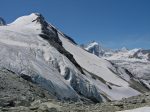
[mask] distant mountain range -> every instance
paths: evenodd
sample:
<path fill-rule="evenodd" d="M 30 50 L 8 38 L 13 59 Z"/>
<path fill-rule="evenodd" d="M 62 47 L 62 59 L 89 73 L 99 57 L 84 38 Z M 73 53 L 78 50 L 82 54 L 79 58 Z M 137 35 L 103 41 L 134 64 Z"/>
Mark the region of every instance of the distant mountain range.
<path fill-rule="evenodd" d="M 108 50 L 104 48 L 96 42 L 91 42 L 91 43 L 85 46 L 84 49 L 93 54 L 94 54 L 99 57 L 107 60 L 118 66 L 123 68 L 129 71 L 136 79 L 140 79 L 144 84 L 145 85 L 149 87 L 150 79 L 150 50 L 140 49 L 142 48 L 137 49 L 137 48 L 130 50 L 124 47 L 122 49 L 118 50 Z"/>
<path fill-rule="evenodd" d="M 113 59 L 113 58 L 116 59 L 133 59 L 146 60 L 150 61 L 150 50 L 147 50 L 139 48 L 137 50 L 137 48 L 130 50 L 126 49 L 128 48 L 123 47 L 122 49 L 114 50 L 105 48 L 99 44 L 97 44 L 99 43 L 94 41 L 88 44 L 89 45 L 84 45 L 84 49 L 93 54 L 97 55 L 99 57 L 107 57 Z"/>

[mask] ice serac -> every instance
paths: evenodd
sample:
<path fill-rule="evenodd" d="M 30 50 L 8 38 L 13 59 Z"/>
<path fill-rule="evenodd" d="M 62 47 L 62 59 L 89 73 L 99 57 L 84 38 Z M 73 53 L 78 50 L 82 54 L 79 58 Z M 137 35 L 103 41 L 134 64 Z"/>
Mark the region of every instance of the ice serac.
<path fill-rule="evenodd" d="M 30 81 L 35 82 L 44 88 L 48 90 L 51 94 L 55 95 L 58 99 L 63 100 L 71 100 L 75 101 L 84 100 L 97 102 L 101 102 L 102 100 L 101 96 L 95 85 L 89 82 L 82 69 L 79 64 L 78 64 L 70 53 L 63 48 L 61 41 L 58 36 L 57 30 L 51 25 L 47 23 L 42 15 L 37 13 L 33 13 L 33 14 L 26 16 L 21 17 L 16 20 L 12 23 L 4 27 L 0 27 L 0 45 L 1 49 L 0 54 L 0 67 L 5 68 L 14 72 L 26 79 L 30 79 Z"/>
<path fill-rule="evenodd" d="M 39 16 L 36 14 L 31 14 L 31 15 L 18 18 L 17 20 L 7 26 L 3 27 L 0 27 L 0 37 L 1 35 L 0 42 L 1 49 L 0 58 L 0 66 L 8 69 L 22 76 L 22 75 L 26 75 L 30 77 L 31 77 L 32 80 L 46 89 L 52 94 L 58 97 L 58 99 L 67 99 L 78 100 L 79 98 L 78 94 L 76 93 L 65 79 L 61 76 L 59 72 L 56 68 L 58 64 L 62 64 L 62 67 L 65 66 L 64 62 L 61 62 L 62 59 L 66 60 L 66 63 L 70 63 L 71 64 L 67 58 L 59 53 L 59 52 L 46 41 L 42 39 L 39 35 L 41 32 L 41 24 L 36 21 L 35 21 Z"/>

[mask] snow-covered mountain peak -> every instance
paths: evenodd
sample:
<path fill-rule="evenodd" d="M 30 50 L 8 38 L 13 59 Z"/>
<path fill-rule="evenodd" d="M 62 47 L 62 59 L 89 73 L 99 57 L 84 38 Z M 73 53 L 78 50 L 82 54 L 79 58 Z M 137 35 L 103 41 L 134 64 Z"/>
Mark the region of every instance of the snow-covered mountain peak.
<path fill-rule="evenodd" d="M 105 48 L 97 42 L 95 41 L 91 42 L 90 44 L 86 45 L 83 46 L 83 48 L 89 52 L 98 56 L 99 57 L 107 56 L 111 56 L 113 52 L 113 50 Z"/>
<path fill-rule="evenodd" d="M 87 46 L 85 49 L 87 50 L 95 46 L 99 46 L 99 44 L 95 41 L 93 41 L 88 45 Z"/>
<path fill-rule="evenodd" d="M 136 59 L 140 61 L 140 60 L 144 61 L 142 60 L 150 60 L 150 54 L 149 50 L 145 50 L 140 48 L 135 48 L 130 50 L 125 47 L 120 48 L 122 49 L 114 50 L 106 48 L 105 48 L 102 46 L 97 42 L 94 41 L 92 42 L 91 43 L 87 45 L 83 45 L 82 48 L 83 48 L 89 52 L 98 56 L 99 57 L 101 57 L 109 59 L 128 59 L 132 60 Z"/>
<path fill-rule="evenodd" d="M 33 23 L 37 23 L 45 20 L 44 19 L 44 18 L 41 14 L 37 13 L 32 13 L 32 14 L 24 16 L 18 18 L 12 23 L 9 25 L 28 25 Z"/>
<path fill-rule="evenodd" d="M 129 50 L 125 47 L 123 47 L 122 46 L 121 51 L 126 52 Z"/>
<path fill-rule="evenodd" d="M 95 47 L 99 47 L 99 43 L 95 42 L 97 41 L 92 41 L 92 42 L 88 44 L 85 48 L 87 50 L 89 50 Z"/>
<path fill-rule="evenodd" d="M 100 55 L 103 51 L 103 50 L 99 44 L 98 42 L 94 41 L 93 41 L 86 46 L 85 47 L 84 49 L 90 52 L 91 53 L 96 54 L 94 55 L 100 56 Z"/>
<path fill-rule="evenodd" d="M 61 100 L 66 99 L 77 100 L 88 99 L 95 102 L 99 102 L 109 100 L 118 100 L 122 98 L 127 97 L 133 96 L 142 93 L 137 89 L 131 85 L 138 86 L 131 83 L 135 79 L 130 80 L 130 74 L 123 69 L 114 65 L 108 61 L 98 57 L 107 51 L 96 42 L 92 42 L 89 48 L 95 55 L 97 52 L 97 56 L 94 55 L 84 50 L 76 44 L 72 38 L 63 33 L 47 22 L 41 14 L 33 13 L 27 16 L 23 16 L 17 19 L 12 23 L 6 26 L 0 27 L 0 45 L 1 49 L 0 56 L 0 66 L 12 71 L 20 75 L 24 74 L 31 78 L 35 82 L 40 85 Z"/>
<path fill-rule="evenodd" d="M 92 45 L 90 46 L 99 45 L 99 43 L 95 41 L 92 41 L 89 45 L 89 46 Z"/>

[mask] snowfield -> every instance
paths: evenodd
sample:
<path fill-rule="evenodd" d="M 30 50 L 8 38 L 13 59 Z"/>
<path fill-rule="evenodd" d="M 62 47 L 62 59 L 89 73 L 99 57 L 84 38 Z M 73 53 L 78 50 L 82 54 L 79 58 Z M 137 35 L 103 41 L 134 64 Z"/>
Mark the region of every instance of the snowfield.
<path fill-rule="evenodd" d="M 58 62 L 64 58 L 67 58 L 62 55 L 54 48 L 50 46 L 48 42 L 47 42 L 41 38 L 40 38 L 38 34 L 41 33 L 40 29 L 40 24 L 34 22 L 32 23 L 33 20 L 37 18 L 35 14 L 31 14 L 30 16 L 19 18 L 20 20 L 17 20 L 13 23 L 7 26 L 1 27 L 0 28 L 0 37 L 1 35 L 0 44 L 1 49 L 0 56 L 0 63 L 1 67 L 4 67 L 19 74 L 26 74 L 30 76 L 38 83 L 47 89 L 54 94 L 55 92 L 60 99 L 63 97 L 78 98 L 78 95 L 60 74 L 56 68 L 53 66 L 55 66 L 55 60 L 59 58 Z M 60 64 L 63 68 L 67 62 L 70 63 L 67 59 L 65 63 L 64 62 L 56 63 L 56 64 Z M 17 24 L 17 21 L 19 21 L 19 24 Z M 21 21 L 22 20 L 22 24 Z"/>
<path fill-rule="evenodd" d="M 142 107 L 140 108 L 130 110 L 120 111 L 117 112 L 150 112 L 150 107 Z"/>
<path fill-rule="evenodd" d="M 112 86 L 112 89 L 110 89 L 107 87 L 107 83 L 105 84 L 98 80 L 91 80 L 91 82 L 95 84 L 101 93 L 107 94 L 108 97 L 113 100 L 119 100 L 123 98 L 124 97 L 129 97 L 133 95 L 138 95 L 139 93 L 139 92 L 129 87 L 129 83 L 121 78 L 117 75 L 112 72 L 109 68 L 114 69 L 112 65 L 107 61 L 94 55 L 87 52 L 78 46 L 73 44 L 69 40 L 65 38 L 60 35 L 59 35 L 65 49 L 71 53 L 79 64 L 86 70 L 91 73 L 95 74 L 98 77 L 100 77 L 107 82 L 118 86 Z"/>
<path fill-rule="evenodd" d="M 131 50 L 122 52 L 114 53 L 112 56 L 108 57 L 102 57 L 105 59 L 109 60 L 114 63 L 121 67 L 126 69 L 131 72 L 134 78 L 138 79 L 149 88 L 150 88 L 150 61 L 148 61 L 148 54 L 142 54 L 140 51 L 140 49 L 135 49 Z M 133 56 L 136 55 L 135 57 Z M 136 58 L 137 57 L 139 58 Z"/>
<path fill-rule="evenodd" d="M 101 58 L 108 60 L 116 66 L 118 66 L 129 71 L 131 74 L 132 78 L 134 78 L 140 81 L 140 83 L 144 84 L 147 88 L 150 88 L 150 60 L 149 62 L 150 54 L 150 50 L 146 50 L 139 48 L 137 48 L 129 50 L 124 47 L 122 49 L 118 50 L 105 50 L 103 48 L 103 52 L 104 53 L 100 56 L 94 53 L 97 52 L 101 53 L 102 51 L 100 49 L 102 49 L 103 47 L 98 44 L 96 44 L 96 46 L 99 46 L 99 49 L 97 49 L 95 47 L 95 42 L 88 45 L 87 46 L 89 47 L 85 48 L 83 49 L 85 49 L 91 53 L 96 55 Z M 125 79 L 129 79 L 127 75 L 122 75 Z M 94 52 L 93 52 L 89 50 L 92 49 L 94 51 Z M 86 48 L 90 48 L 91 49 L 88 49 Z"/>
<path fill-rule="evenodd" d="M 64 100 L 72 100 L 76 101 L 83 100 L 90 100 L 96 102 L 100 102 L 110 100 L 119 100 L 123 98 L 129 97 L 141 94 L 141 92 L 134 88 L 133 85 L 131 87 L 130 77 L 128 73 L 122 68 L 117 68 L 110 63 L 110 62 L 106 60 L 89 53 L 70 41 L 63 33 L 59 31 L 53 26 L 47 23 L 41 15 L 33 13 L 33 14 L 26 16 L 21 17 L 16 20 L 12 23 L 5 26 L 0 26 L 0 49 L 1 47 L 0 56 L 0 67 L 5 68 L 14 72 L 20 75 L 25 75 L 31 77 L 34 82 L 46 89 L 54 95 L 59 99 Z M 39 34 L 42 34 L 46 37 L 44 38 Z M 77 64 L 72 61 L 74 58 Z M 62 41 L 62 46 L 58 44 Z M 62 53 L 68 51 L 66 54 Z M 59 48 L 65 48 L 60 50 Z M 82 70 L 84 73 L 81 72 L 81 68 Z M 66 56 L 69 55 L 70 57 Z M 79 64 L 79 66 L 76 65 Z"/>

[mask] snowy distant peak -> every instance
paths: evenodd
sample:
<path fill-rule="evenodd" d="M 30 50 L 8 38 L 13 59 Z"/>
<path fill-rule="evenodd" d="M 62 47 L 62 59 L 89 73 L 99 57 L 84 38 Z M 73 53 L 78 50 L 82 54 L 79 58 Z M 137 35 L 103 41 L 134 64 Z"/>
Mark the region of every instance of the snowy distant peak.
<path fill-rule="evenodd" d="M 4 19 L 0 17 L 0 26 L 6 25 L 6 23 Z"/>
<path fill-rule="evenodd" d="M 84 49 L 91 53 L 96 55 L 99 56 L 103 53 L 103 49 L 101 47 L 96 41 L 92 41 L 91 43 L 86 46 L 85 47 Z"/>
<path fill-rule="evenodd" d="M 129 50 L 125 47 L 123 47 L 122 46 L 121 51 L 126 52 Z"/>
<path fill-rule="evenodd" d="M 112 55 L 112 54 L 114 51 L 110 49 L 105 48 L 98 43 L 99 42 L 93 41 L 89 44 L 88 45 L 84 45 L 80 46 L 89 52 L 98 56 L 99 57 L 108 56 Z"/>
<path fill-rule="evenodd" d="M 81 45 L 81 47 L 89 52 L 98 56 L 99 57 L 103 57 L 109 59 L 117 60 L 117 59 L 121 60 L 120 59 L 122 60 L 131 59 L 129 60 L 134 59 L 138 59 L 139 61 L 142 60 L 146 60 L 150 61 L 150 50 L 146 50 L 139 48 L 132 49 L 130 50 L 125 47 L 122 48 L 117 50 L 108 49 L 101 46 L 98 42 L 94 41 L 93 41 L 87 45 Z"/>
<path fill-rule="evenodd" d="M 129 51 L 136 52 L 138 51 L 143 49 L 140 48 L 135 48 L 133 49 L 132 49 Z"/>
<path fill-rule="evenodd" d="M 112 54 L 112 55 L 108 57 L 103 57 L 108 59 L 111 60 L 125 60 L 136 61 L 134 60 L 141 61 L 145 61 L 143 62 L 148 61 L 150 61 L 150 50 L 144 50 L 140 48 L 139 49 L 135 48 L 137 49 L 125 50 L 118 50 Z"/>
<path fill-rule="evenodd" d="M 95 41 L 93 41 L 88 45 L 99 45 L 99 43 Z"/>
<path fill-rule="evenodd" d="M 150 50 L 146 50 L 140 49 L 138 51 L 138 48 L 136 52 L 135 50 L 135 52 L 132 56 L 132 58 L 143 59 L 150 61 Z"/>
<path fill-rule="evenodd" d="M 96 46 L 100 46 L 99 45 L 96 41 L 92 41 L 89 45 L 86 45 L 88 46 L 84 49 L 88 50 Z"/>

